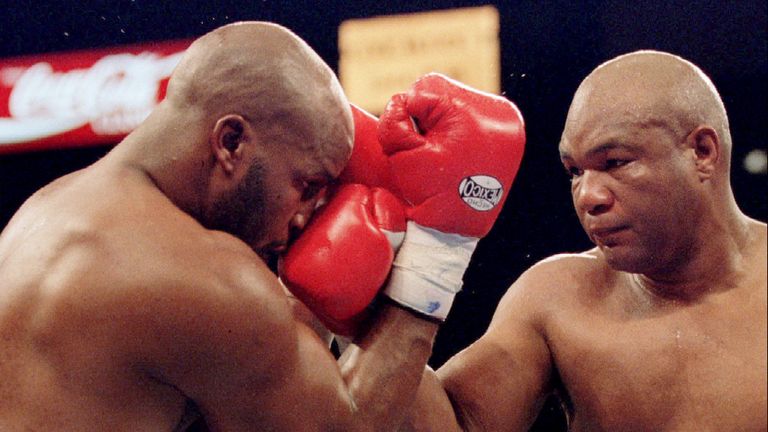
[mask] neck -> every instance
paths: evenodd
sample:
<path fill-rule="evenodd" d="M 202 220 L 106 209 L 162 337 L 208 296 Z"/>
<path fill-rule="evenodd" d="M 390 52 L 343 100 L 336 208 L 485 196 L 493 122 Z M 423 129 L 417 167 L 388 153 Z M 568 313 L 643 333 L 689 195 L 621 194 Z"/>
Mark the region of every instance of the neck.
<path fill-rule="evenodd" d="M 198 146 L 193 145 L 195 125 L 175 122 L 173 117 L 162 106 L 157 109 L 117 147 L 111 156 L 122 165 L 140 172 L 144 175 L 181 210 L 197 218 L 201 213 L 202 198 L 199 191 L 204 190 L 201 186 L 204 178 L 202 172 L 207 164 L 204 158 L 199 153 Z"/>
<path fill-rule="evenodd" d="M 661 270 L 657 269 L 639 274 L 633 274 L 633 279 L 644 291 L 661 298 L 685 301 L 693 300 L 710 293 L 727 290 L 736 286 L 734 282 L 744 270 L 746 252 L 749 241 L 750 220 L 736 206 L 735 201 L 731 199 L 727 207 L 716 209 L 708 216 L 702 216 L 707 222 L 697 228 L 696 240 L 691 248 L 691 254 L 684 260 Z"/>

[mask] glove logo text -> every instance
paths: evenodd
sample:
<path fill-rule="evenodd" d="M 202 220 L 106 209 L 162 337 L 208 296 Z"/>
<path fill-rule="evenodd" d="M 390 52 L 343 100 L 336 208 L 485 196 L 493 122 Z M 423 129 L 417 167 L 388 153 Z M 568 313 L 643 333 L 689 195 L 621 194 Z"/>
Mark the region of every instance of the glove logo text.
<path fill-rule="evenodd" d="M 475 175 L 464 178 L 459 185 L 459 194 L 462 200 L 468 205 L 474 209 L 480 211 L 488 211 L 494 208 L 501 200 L 503 193 L 502 185 L 495 177 L 484 175 Z"/>

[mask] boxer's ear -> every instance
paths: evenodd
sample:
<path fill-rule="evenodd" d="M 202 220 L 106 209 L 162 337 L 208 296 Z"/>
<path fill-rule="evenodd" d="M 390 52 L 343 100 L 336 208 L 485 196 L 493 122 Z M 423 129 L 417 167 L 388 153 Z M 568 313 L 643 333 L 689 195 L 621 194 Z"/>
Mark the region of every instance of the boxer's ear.
<path fill-rule="evenodd" d="M 249 123 L 242 116 L 235 114 L 229 114 L 219 119 L 214 126 L 210 141 L 212 153 L 215 159 L 222 167 L 227 174 L 232 174 L 239 163 L 242 162 L 245 150 L 243 145 L 252 138 L 252 132 Z"/>
<path fill-rule="evenodd" d="M 721 145 L 719 137 L 716 131 L 710 126 L 703 125 L 696 128 L 686 137 L 686 145 L 693 151 L 694 161 L 699 178 L 702 182 L 710 179 L 715 171 L 716 166 L 720 158 L 721 149 Z"/>

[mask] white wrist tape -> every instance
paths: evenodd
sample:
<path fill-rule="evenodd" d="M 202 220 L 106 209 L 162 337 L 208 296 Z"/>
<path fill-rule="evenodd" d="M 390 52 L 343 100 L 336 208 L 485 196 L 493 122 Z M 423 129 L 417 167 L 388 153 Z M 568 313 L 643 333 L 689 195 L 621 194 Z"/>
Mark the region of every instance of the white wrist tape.
<path fill-rule="evenodd" d="M 455 296 L 462 288 L 462 278 L 479 239 L 455 234 L 448 234 L 424 227 L 409 220 L 404 241 L 394 260 L 390 281 L 384 290 L 384 294 L 399 303 L 426 315 L 445 321 Z"/>
<path fill-rule="evenodd" d="M 382 229 L 381 230 L 389 241 L 390 245 L 395 253 L 399 250 L 404 240 L 405 232 L 396 231 L 398 232 Z"/>

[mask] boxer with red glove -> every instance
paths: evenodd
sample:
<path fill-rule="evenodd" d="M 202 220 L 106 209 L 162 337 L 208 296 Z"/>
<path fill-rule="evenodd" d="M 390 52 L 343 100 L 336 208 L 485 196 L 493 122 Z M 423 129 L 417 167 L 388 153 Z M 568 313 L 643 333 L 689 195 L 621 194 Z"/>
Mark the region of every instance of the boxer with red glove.
<path fill-rule="evenodd" d="M 517 107 L 505 98 L 473 89 L 439 74 L 428 74 L 415 82 L 408 92 L 393 96 L 379 121 L 379 141 L 388 157 L 394 178 L 394 186 L 409 205 L 407 210 L 408 224 L 405 240 L 396 257 L 390 283 L 383 292 L 395 301 L 424 314 L 444 321 L 462 282 L 462 277 L 478 241 L 488 233 L 499 214 L 521 162 L 525 139 L 523 119 Z"/>
<path fill-rule="evenodd" d="M 388 162 L 377 140 L 377 118 L 352 105 L 355 128 L 355 142 L 350 160 L 339 178 L 340 184 L 331 194 L 329 201 L 319 209 L 299 238 L 293 243 L 281 262 L 280 269 L 281 277 L 291 292 L 313 311 L 322 322 L 334 333 L 351 337 L 365 316 L 366 309 L 376 296 L 389 274 L 395 252 L 403 238 L 406 225 L 403 203 L 386 189 L 393 184 Z"/>

